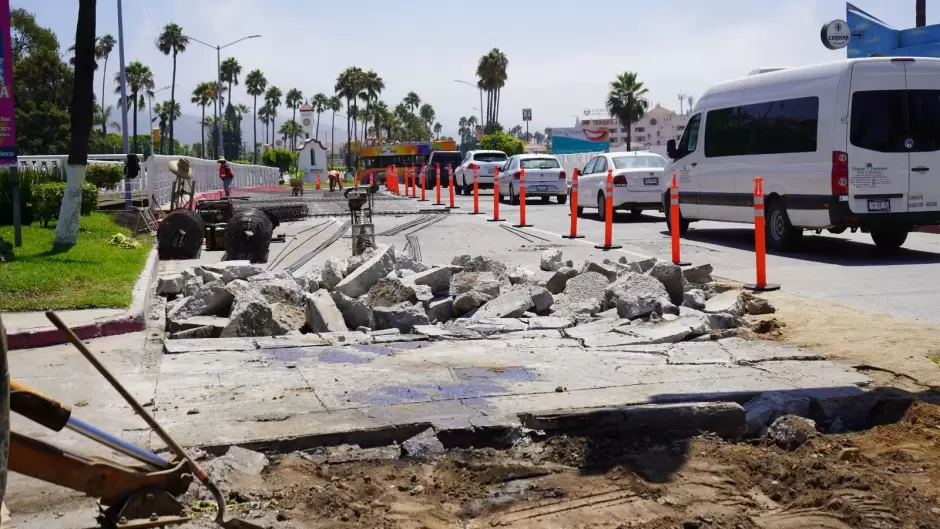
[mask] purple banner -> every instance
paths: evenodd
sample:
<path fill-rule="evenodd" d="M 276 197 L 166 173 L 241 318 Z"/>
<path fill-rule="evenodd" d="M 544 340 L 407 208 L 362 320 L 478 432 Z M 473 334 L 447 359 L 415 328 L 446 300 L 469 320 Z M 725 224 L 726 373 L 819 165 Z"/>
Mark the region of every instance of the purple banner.
<path fill-rule="evenodd" d="M 0 0 L 0 165 L 15 165 L 17 160 L 17 154 L 15 124 L 13 78 L 12 66 L 11 39 L 10 0 Z"/>

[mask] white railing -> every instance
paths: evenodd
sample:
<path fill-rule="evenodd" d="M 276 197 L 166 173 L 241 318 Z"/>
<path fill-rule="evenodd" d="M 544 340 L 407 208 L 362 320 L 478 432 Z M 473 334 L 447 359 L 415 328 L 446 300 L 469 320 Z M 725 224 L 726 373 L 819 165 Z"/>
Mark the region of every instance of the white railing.
<path fill-rule="evenodd" d="M 63 178 L 65 177 L 65 167 L 67 163 L 68 155 L 29 155 L 29 156 L 18 156 L 19 168 L 24 169 L 30 169 L 43 172 L 51 172 L 56 170 L 60 171 Z M 118 163 L 123 164 L 126 159 L 126 155 L 122 154 L 92 154 L 87 156 L 89 164 L 94 163 Z M 145 175 L 142 175 L 130 181 L 132 191 L 139 191 L 147 188 L 144 182 Z M 122 179 L 113 190 L 99 190 L 103 192 L 123 192 L 125 183 Z M 137 156 L 142 160 L 142 155 Z"/>
<path fill-rule="evenodd" d="M 169 204 L 171 200 L 172 186 L 175 176 L 169 169 L 169 162 L 181 158 L 177 156 L 156 155 L 149 158 L 143 165 L 146 175 L 146 188 L 155 199 L 156 203 L 161 206 Z M 263 186 L 277 186 L 280 182 L 280 171 L 276 168 L 264 166 L 237 164 L 231 163 L 235 176 L 232 186 L 233 189 L 239 189 Z M 196 185 L 195 190 L 196 194 L 218 191 L 222 189 L 222 182 L 218 175 L 219 165 L 215 161 L 189 157 L 184 157 L 190 162 Z"/>

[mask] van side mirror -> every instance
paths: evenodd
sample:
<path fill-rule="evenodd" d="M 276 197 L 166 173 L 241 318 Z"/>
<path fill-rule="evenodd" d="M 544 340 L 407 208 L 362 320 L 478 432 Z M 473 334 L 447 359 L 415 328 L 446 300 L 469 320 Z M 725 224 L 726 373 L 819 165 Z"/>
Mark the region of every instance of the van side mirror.
<path fill-rule="evenodd" d="M 667 154 L 671 159 L 675 159 L 679 156 L 677 156 L 676 140 L 671 139 L 667 141 Z"/>

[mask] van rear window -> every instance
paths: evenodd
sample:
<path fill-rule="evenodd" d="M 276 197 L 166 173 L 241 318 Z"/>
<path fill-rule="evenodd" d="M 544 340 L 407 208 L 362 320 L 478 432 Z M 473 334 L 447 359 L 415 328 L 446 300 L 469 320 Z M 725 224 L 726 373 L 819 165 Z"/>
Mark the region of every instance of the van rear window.
<path fill-rule="evenodd" d="M 931 152 L 940 150 L 940 90 L 876 90 L 853 93 L 850 128 L 850 141 L 852 145 L 869 150 L 887 153 L 916 152 Z M 905 144 L 910 140 L 910 148 Z"/>

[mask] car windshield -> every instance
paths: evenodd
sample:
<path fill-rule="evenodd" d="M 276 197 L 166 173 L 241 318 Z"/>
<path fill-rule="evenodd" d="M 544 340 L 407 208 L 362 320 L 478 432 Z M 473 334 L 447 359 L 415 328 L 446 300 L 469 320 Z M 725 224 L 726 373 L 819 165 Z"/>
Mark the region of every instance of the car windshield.
<path fill-rule="evenodd" d="M 634 169 L 657 168 L 665 168 L 666 164 L 665 160 L 656 156 L 621 156 L 617 157 L 613 157 L 614 169 Z"/>
<path fill-rule="evenodd" d="M 553 158 L 532 158 L 530 159 L 525 159 L 521 160 L 522 167 L 526 169 L 553 169 L 560 168 L 559 162 Z"/>
<path fill-rule="evenodd" d="M 476 153 L 473 158 L 475 161 L 488 162 L 503 162 L 507 160 L 507 155 L 503 153 Z"/>

